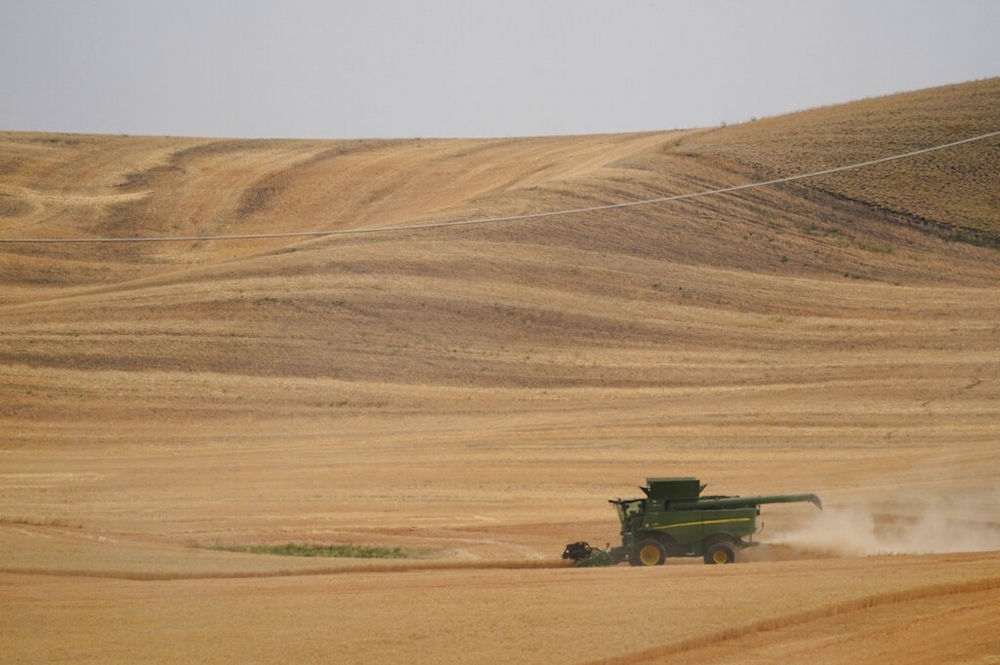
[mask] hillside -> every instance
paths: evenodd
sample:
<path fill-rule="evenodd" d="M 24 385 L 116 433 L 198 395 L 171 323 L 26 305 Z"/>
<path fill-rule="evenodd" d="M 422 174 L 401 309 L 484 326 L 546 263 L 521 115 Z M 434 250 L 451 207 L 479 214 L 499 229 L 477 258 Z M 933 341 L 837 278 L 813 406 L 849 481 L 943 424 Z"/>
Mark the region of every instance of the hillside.
<path fill-rule="evenodd" d="M 0 582 L 9 601 L 0 615 L 0 647 L 16 660 L 306 659 L 489 662 L 500 653 L 522 662 L 677 659 L 770 663 L 783 652 L 828 662 L 885 658 L 947 660 L 955 648 L 970 660 L 1000 655 L 994 631 L 1000 580 L 996 403 L 1000 400 L 1000 137 L 854 171 L 725 194 L 624 207 L 605 207 L 742 185 L 912 151 L 1000 129 L 1000 78 L 713 128 L 620 135 L 472 140 L 281 141 L 0 133 L 0 239 L 182 238 L 163 242 L 0 243 Z M 826 513 L 769 507 L 763 548 L 733 567 L 564 570 L 558 557 L 567 541 L 614 542 L 618 526 L 604 499 L 631 494 L 647 476 L 700 476 L 717 493 L 820 492 Z M 237 553 L 210 547 L 292 542 L 383 544 L 421 552 L 413 561 L 312 560 Z M 664 579 L 692 602 L 663 609 Z M 907 632 L 913 639 L 889 653 L 883 636 Z M 636 627 L 634 618 L 656 611 L 663 621 Z"/>
<path fill-rule="evenodd" d="M 719 155 L 754 168 L 759 177 L 776 178 L 828 169 L 905 153 L 998 131 L 1000 124 L 1000 78 L 902 94 L 757 121 L 719 131 L 703 133 L 681 142 L 673 149 L 701 155 Z M 986 242 L 996 248 L 1000 234 L 997 211 L 1000 206 L 998 139 L 994 138 L 944 151 L 914 156 L 904 164 L 891 162 L 802 181 L 811 188 L 886 211 L 900 213 L 898 219 L 947 237 Z"/>
<path fill-rule="evenodd" d="M 712 350 L 734 341 L 713 339 L 713 330 L 743 329 L 737 348 L 778 351 L 787 344 L 822 354 L 851 343 L 839 336 L 776 329 L 767 317 L 844 316 L 816 295 L 833 279 L 860 296 L 904 285 L 987 285 L 995 281 L 995 253 L 938 241 L 936 230 L 971 208 L 995 214 L 997 139 L 924 156 L 785 186 L 675 202 L 473 226 L 326 237 L 132 244 L 4 245 L 4 301 L 9 335 L 1 356 L 8 363 L 96 369 L 160 369 L 460 385 L 670 384 L 669 374 L 615 367 L 593 371 L 548 359 L 540 365 L 517 360 L 527 348 Z M 149 237 L 347 230 L 558 211 L 664 197 L 741 184 L 795 170 L 807 171 L 931 145 L 988 129 L 996 105 L 968 103 L 998 94 L 1000 83 L 990 81 L 810 112 L 723 129 L 645 135 L 480 141 L 326 142 L 207 141 L 155 138 L 6 135 L 3 144 L 4 237 Z M 949 194 L 931 197 L 945 212 L 927 207 L 926 182 Z M 959 163 L 980 180 L 941 175 Z M 30 332 L 47 321 L 53 326 L 44 337 Z M 967 228 L 988 228 L 989 214 Z"/>

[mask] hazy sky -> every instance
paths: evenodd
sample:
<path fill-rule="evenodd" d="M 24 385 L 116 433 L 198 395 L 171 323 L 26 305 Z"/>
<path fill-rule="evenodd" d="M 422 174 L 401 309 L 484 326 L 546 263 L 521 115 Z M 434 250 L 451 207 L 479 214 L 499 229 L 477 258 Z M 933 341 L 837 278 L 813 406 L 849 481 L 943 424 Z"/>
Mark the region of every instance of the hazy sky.
<path fill-rule="evenodd" d="M 510 136 L 616 132 L 716 125 L 897 92 L 1000 75 L 1000 0 L 690 0 L 411 1 L 397 0 L 0 0 L 0 129 L 197 136 L 339 138 Z"/>

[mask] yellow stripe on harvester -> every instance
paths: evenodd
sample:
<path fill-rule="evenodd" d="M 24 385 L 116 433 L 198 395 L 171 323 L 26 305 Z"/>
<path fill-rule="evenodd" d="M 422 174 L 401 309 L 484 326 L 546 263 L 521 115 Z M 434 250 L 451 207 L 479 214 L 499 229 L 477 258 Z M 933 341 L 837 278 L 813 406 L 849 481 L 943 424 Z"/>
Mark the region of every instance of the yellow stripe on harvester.
<path fill-rule="evenodd" d="M 662 530 L 701 525 L 717 524 L 743 522 L 748 522 L 752 519 L 748 517 L 741 517 L 737 518 L 732 518 L 712 520 L 706 520 L 662 526 L 653 527 L 649 525 L 644 525 L 645 529 Z"/>

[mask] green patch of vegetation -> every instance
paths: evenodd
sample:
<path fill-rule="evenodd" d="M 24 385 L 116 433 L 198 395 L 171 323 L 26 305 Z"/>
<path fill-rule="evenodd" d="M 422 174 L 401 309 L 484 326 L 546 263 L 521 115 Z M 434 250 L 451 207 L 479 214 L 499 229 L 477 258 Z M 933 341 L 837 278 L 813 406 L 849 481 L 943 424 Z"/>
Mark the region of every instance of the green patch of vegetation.
<path fill-rule="evenodd" d="M 213 550 L 246 553 L 285 556 L 341 558 L 389 559 L 419 558 L 419 552 L 396 547 L 360 546 L 349 543 L 338 545 L 325 545 L 305 543 L 288 543 L 277 545 L 218 545 L 207 548 Z"/>

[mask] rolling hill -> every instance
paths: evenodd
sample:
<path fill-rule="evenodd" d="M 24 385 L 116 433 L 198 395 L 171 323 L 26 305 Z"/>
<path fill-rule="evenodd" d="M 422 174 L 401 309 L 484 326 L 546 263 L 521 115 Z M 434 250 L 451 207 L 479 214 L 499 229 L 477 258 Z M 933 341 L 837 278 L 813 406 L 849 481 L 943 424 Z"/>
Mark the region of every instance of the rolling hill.
<path fill-rule="evenodd" d="M 815 660 L 856 662 L 874 653 L 906 659 L 995 658 L 1000 559 L 996 406 L 1000 394 L 1000 136 L 838 173 L 706 196 L 673 198 L 831 169 L 1000 131 L 1000 78 L 711 128 L 617 135 L 466 140 L 297 141 L 0 133 L 0 582 L 9 601 L 0 617 L 0 645 L 17 659 L 320 658 L 485 662 L 503 653 L 519 661 L 700 659 L 770 662 L 783 652 Z M 820 534 L 807 528 L 814 515 L 779 508 L 758 557 L 723 571 L 700 568 L 563 570 L 557 556 L 570 540 L 614 541 L 618 529 L 604 499 L 629 493 L 648 476 L 698 476 L 722 493 L 819 492 L 828 506 Z M 210 548 L 291 541 L 385 545 L 418 550 L 424 559 L 402 563 L 287 559 Z M 883 640 L 930 613 L 946 617 L 891 653 Z M 692 604 L 663 608 L 663 587 L 681 587 Z M 655 608 L 663 622 L 634 625 Z M 605 612 L 575 613 L 598 602 Z"/>

